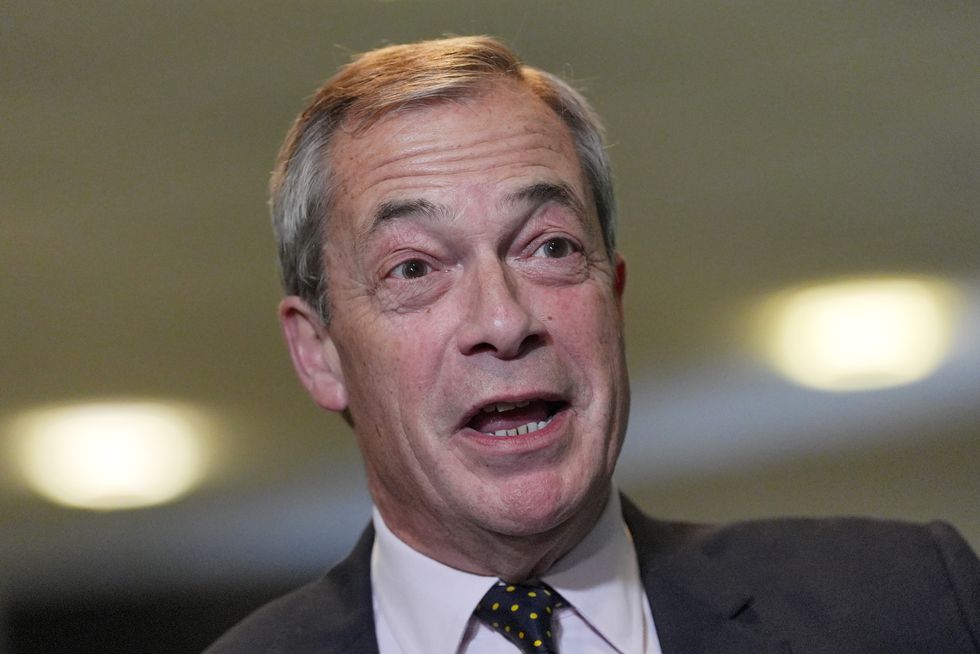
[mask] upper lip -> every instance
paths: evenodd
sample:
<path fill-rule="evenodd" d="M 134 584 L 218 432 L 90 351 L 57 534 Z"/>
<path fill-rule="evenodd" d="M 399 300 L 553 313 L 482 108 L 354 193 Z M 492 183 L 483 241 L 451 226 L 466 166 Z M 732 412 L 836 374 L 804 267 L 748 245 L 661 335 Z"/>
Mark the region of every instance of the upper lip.
<path fill-rule="evenodd" d="M 509 394 L 497 396 L 493 396 L 479 401 L 469 406 L 463 415 L 457 427 L 457 430 L 465 428 L 475 415 L 481 412 L 484 407 L 494 404 L 516 404 L 522 402 L 544 401 L 545 402 L 558 402 L 567 403 L 567 399 L 560 393 L 549 391 L 534 391 L 532 392 L 524 392 L 517 394 Z"/>

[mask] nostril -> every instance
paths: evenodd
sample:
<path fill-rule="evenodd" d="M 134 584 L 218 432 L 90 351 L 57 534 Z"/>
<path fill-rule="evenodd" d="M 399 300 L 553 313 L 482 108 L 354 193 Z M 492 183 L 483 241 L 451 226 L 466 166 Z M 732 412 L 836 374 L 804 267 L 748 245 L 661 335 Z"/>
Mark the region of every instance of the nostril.
<path fill-rule="evenodd" d="M 489 343 L 483 342 L 484 343 L 479 343 L 472 347 L 470 349 L 469 353 L 473 354 L 477 354 L 487 352 L 493 353 L 496 349 L 494 346 Z"/>
<path fill-rule="evenodd" d="M 518 349 L 517 356 L 523 356 L 544 345 L 545 341 L 543 334 L 537 333 L 532 333 L 525 338 Z"/>
<path fill-rule="evenodd" d="M 502 358 L 521 357 L 544 344 L 544 339 L 540 334 L 528 334 L 519 344 L 515 351 L 512 352 L 509 348 L 505 349 L 499 347 L 490 342 L 480 342 L 470 347 L 467 353 L 471 354 L 488 353 L 496 354 Z"/>

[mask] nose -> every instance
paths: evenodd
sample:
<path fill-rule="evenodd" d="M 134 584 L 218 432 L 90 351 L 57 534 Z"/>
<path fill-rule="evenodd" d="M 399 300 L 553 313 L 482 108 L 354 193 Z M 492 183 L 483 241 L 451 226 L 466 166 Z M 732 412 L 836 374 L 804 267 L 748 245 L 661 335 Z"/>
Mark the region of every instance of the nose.
<path fill-rule="evenodd" d="M 528 300 L 521 297 L 518 281 L 508 269 L 505 262 L 497 260 L 482 265 L 473 272 L 473 277 L 465 289 L 467 300 L 463 302 L 464 312 L 458 333 L 459 351 L 466 356 L 485 352 L 501 359 L 513 359 L 521 356 L 543 342 L 545 332 L 544 327 L 527 304 Z"/>

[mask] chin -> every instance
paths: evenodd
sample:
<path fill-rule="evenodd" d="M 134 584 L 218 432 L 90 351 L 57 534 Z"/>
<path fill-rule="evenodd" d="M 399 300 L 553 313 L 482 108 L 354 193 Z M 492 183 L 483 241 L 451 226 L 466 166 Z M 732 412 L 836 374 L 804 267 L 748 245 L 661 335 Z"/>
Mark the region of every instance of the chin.
<path fill-rule="evenodd" d="M 589 495 L 586 488 L 565 488 L 560 480 L 532 479 L 508 483 L 506 488 L 496 494 L 496 501 L 491 505 L 484 505 L 491 513 L 485 516 L 486 522 L 493 525 L 492 530 L 509 536 L 529 536 L 546 533 L 557 528 L 579 513 L 587 503 Z"/>

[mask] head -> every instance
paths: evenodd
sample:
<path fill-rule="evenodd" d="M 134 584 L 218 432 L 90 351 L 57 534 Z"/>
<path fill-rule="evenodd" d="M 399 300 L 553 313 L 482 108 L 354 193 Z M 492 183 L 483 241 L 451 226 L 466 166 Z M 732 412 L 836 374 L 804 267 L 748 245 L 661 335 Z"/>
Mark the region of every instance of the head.
<path fill-rule="evenodd" d="M 363 131 L 388 114 L 473 95 L 499 80 L 510 79 L 549 106 L 567 126 L 593 197 L 607 253 L 612 256 L 615 249 L 616 210 L 610 163 L 606 154 L 602 124 L 585 99 L 575 89 L 554 75 L 525 65 L 505 45 L 490 37 L 460 37 L 387 47 L 361 55 L 325 83 L 293 124 L 281 149 L 270 185 L 272 221 L 278 244 L 280 273 L 286 294 L 303 298 L 318 311 L 324 322 L 329 322 L 332 307 L 323 263 L 326 229 L 332 214 L 332 199 L 335 188 L 330 151 L 334 137 L 340 129 Z"/>
<path fill-rule="evenodd" d="M 362 55 L 323 86 L 289 133 L 273 183 L 273 208 L 287 293 L 279 312 L 298 374 L 315 400 L 326 409 L 347 412 L 363 452 L 371 492 L 388 525 L 414 547 L 456 567 L 479 570 L 480 544 L 580 537 L 600 512 L 626 427 L 628 388 L 623 350 L 621 298 L 626 266 L 614 250 L 612 190 L 598 122 L 580 95 L 556 78 L 522 65 L 504 46 L 489 38 L 464 38 L 393 47 Z"/>

